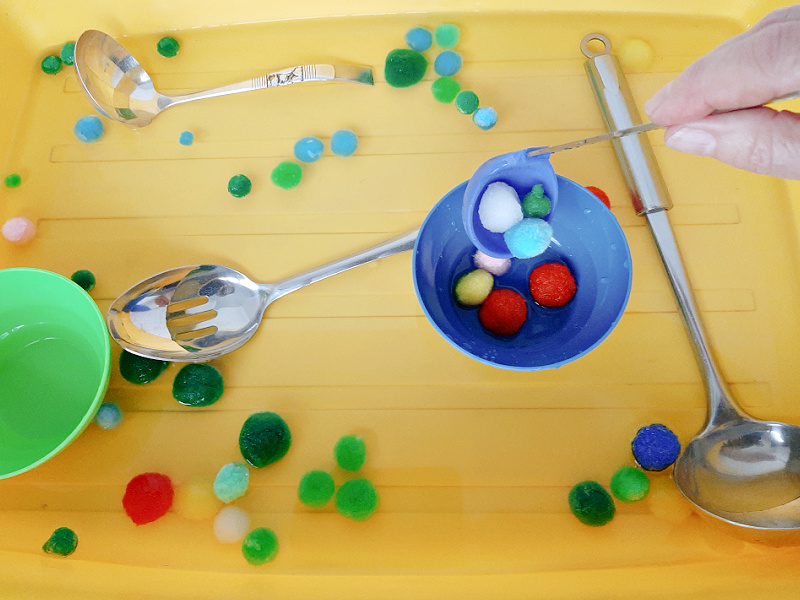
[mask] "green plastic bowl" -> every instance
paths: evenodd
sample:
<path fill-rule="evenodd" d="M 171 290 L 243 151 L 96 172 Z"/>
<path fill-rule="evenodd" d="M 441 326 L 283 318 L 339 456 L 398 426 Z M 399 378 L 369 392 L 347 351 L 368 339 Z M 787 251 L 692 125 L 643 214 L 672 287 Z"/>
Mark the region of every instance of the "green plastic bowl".
<path fill-rule="evenodd" d="M 0 479 L 30 470 L 57 454 L 74 440 L 93 419 L 107 389 L 111 362 L 109 337 L 103 316 L 92 298 L 80 287 L 69 279 L 52 272 L 28 268 L 0 269 Z"/>

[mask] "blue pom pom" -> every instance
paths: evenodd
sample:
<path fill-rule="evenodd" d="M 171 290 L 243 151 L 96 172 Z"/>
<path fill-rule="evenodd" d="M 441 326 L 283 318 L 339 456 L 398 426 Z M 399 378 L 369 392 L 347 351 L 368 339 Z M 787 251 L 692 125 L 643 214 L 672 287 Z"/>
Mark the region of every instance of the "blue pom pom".
<path fill-rule="evenodd" d="M 189 131 L 185 131 L 180 134 L 179 141 L 180 145 L 188 146 L 192 145 L 194 140 L 194 134 Z"/>
<path fill-rule="evenodd" d="M 441 76 L 454 76 L 460 69 L 463 62 L 460 54 L 451 50 L 446 50 L 437 55 L 434 61 L 434 69 L 437 74 Z"/>
<path fill-rule="evenodd" d="M 497 114 L 496 110 L 490 107 L 480 107 L 473 114 L 473 120 L 476 125 L 483 130 L 487 130 L 493 127 L 497 121 Z"/>
<path fill-rule="evenodd" d="M 405 34 L 405 41 L 408 47 L 419 52 L 427 51 L 432 45 L 433 37 L 431 33 L 428 29 L 421 27 L 414 27 Z"/>
<path fill-rule="evenodd" d="M 346 157 L 352 155 L 356 150 L 358 143 L 358 138 L 354 132 L 350 130 L 342 129 L 336 131 L 331 138 L 331 150 L 335 155 Z"/>
<path fill-rule="evenodd" d="M 324 144 L 318 137 L 308 136 L 297 141 L 294 146 L 294 155 L 299 161 L 307 163 L 313 162 L 322 157 L 324 150 Z"/>
<path fill-rule="evenodd" d="M 632 451 L 635 459 L 642 469 L 652 471 L 662 471 L 675 462 L 680 454 L 681 446 L 676 435 L 667 427 L 661 424 L 653 424 L 642 428 L 638 431 L 632 442 Z"/>
<path fill-rule="evenodd" d="M 104 130 L 103 124 L 99 117 L 93 115 L 79 118 L 72 129 L 76 137 L 81 141 L 85 143 L 89 143 L 97 141 L 103 136 Z"/>

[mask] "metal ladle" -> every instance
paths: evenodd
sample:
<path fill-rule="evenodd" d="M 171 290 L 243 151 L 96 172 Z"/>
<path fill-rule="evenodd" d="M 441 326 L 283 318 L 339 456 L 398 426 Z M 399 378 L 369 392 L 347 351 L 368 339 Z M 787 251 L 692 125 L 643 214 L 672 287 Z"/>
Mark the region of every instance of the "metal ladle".
<path fill-rule="evenodd" d="M 372 71 L 368 66 L 313 64 L 287 68 L 242 82 L 179 96 L 167 96 L 157 91 L 150 76 L 134 57 L 112 37 L 100 31 L 86 30 L 77 40 L 74 52 L 74 63 L 78 79 L 86 96 L 92 105 L 105 116 L 132 127 L 142 127 L 148 125 L 160 112 L 172 106 L 191 101 L 309 81 L 341 81 L 373 85 Z"/>
<path fill-rule="evenodd" d="M 666 211 L 673 206 L 646 136 L 629 136 L 612 142 L 638 214 L 646 218 L 677 300 L 679 310 L 690 337 L 706 390 L 708 412 L 705 425 L 687 446 L 674 466 L 673 478 L 678 488 L 688 500 L 707 514 L 734 525 L 761 531 L 790 530 L 800 529 L 800 427 L 779 422 L 758 420 L 750 417 L 737 405 L 723 380 L 712 355 Z M 642 122 L 618 61 L 610 54 L 611 42 L 602 34 L 588 34 L 580 44 L 587 59 L 586 70 L 608 129 L 614 131 L 637 125 Z M 603 51 L 589 52 L 588 43 L 593 39 L 603 43 Z"/>

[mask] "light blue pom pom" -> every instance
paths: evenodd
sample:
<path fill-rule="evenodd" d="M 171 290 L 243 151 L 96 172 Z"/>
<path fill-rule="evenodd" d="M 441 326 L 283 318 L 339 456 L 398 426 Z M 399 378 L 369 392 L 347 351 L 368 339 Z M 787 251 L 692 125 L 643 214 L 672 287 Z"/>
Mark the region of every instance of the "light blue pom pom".
<path fill-rule="evenodd" d="M 219 471 L 215 479 L 213 486 L 214 493 L 221 502 L 229 503 L 239 498 L 245 494 L 249 485 L 249 468 L 243 463 L 239 462 L 235 462 L 224 465 Z"/>
<path fill-rule="evenodd" d="M 121 422 L 123 417 L 121 409 L 115 403 L 109 402 L 105 402 L 101 404 L 96 415 L 95 420 L 96 423 L 101 429 L 108 430 L 116 428 Z"/>
<path fill-rule="evenodd" d="M 189 131 L 185 131 L 180 134 L 179 141 L 180 145 L 188 146 L 192 145 L 194 141 L 194 134 Z"/>
<path fill-rule="evenodd" d="M 85 143 L 89 143 L 97 141 L 103 136 L 104 128 L 102 121 L 99 117 L 93 115 L 80 118 L 75 124 L 73 128 L 73 132 L 78 139 Z"/>
<path fill-rule="evenodd" d="M 297 141 L 294 146 L 294 155 L 299 161 L 307 163 L 313 162 L 322 157 L 324 150 L 324 144 L 318 137 L 308 136 Z"/>
<path fill-rule="evenodd" d="M 342 129 L 336 131 L 331 138 L 331 150 L 335 155 L 346 157 L 352 155 L 355 151 L 358 145 L 358 138 L 352 130 Z"/>
<path fill-rule="evenodd" d="M 437 55 L 434 61 L 434 69 L 437 74 L 441 76 L 453 76 L 461 69 L 463 62 L 461 55 L 454 51 L 450 50 L 446 50 Z"/>
<path fill-rule="evenodd" d="M 493 127 L 497 121 L 497 113 L 495 109 L 490 107 L 480 107 L 473 114 L 473 120 L 476 125 L 483 130 L 487 130 Z"/>
<path fill-rule="evenodd" d="M 552 238 L 553 230 L 549 223 L 541 219 L 535 218 L 525 218 L 509 229 L 504 234 L 504 240 L 510 252 L 517 258 L 523 259 L 535 257 L 544 252 Z"/>
<path fill-rule="evenodd" d="M 408 47 L 419 52 L 427 51 L 432 46 L 433 38 L 431 33 L 428 29 L 421 27 L 414 27 L 407 32 L 405 36 L 405 41 Z"/>

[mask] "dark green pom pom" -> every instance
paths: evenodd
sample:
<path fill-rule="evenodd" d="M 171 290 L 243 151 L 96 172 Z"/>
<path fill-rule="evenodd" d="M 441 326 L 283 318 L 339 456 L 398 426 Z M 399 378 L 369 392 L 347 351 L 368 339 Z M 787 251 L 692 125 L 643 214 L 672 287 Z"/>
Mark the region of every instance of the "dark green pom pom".
<path fill-rule="evenodd" d="M 423 79 L 428 65 L 428 60 L 420 52 L 409 49 L 394 49 L 386 57 L 384 73 L 386 81 L 390 86 L 399 88 L 408 87 L 417 83 Z"/>

